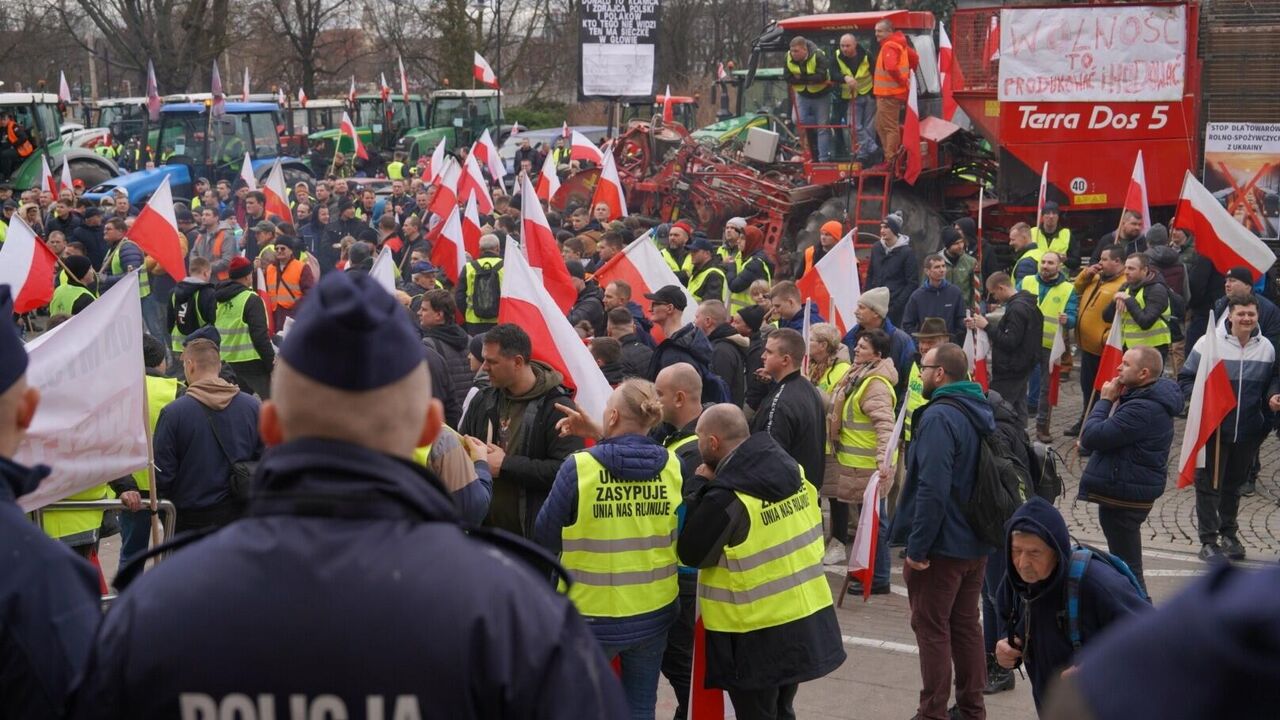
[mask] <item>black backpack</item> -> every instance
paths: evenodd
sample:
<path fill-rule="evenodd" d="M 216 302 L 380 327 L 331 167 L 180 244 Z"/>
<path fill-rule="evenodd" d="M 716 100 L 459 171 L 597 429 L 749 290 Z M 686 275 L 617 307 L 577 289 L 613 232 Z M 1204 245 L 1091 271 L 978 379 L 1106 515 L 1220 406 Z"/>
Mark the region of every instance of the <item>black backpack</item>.
<path fill-rule="evenodd" d="M 203 293 L 213 291 L 211 286 L 197 288 L 184 299 L 179 301 L 176 292 L 173 297 L 175 325 L 181 335 L 186 336 L 213 322 L 213 318 L 202 318 L 199 309 L 199 302 Z"/>
<path fill-rule="evenodd" d="M 470 310 L 476 316 L 484 320 L 497 319 L 499 312 L 501 289 L 499 273 L 503 266 L 502 261 L 486 266 L 474 260 L 470 263 L 474 272 L 471 282 Z"/>
<path fill-rule="evenodd" d="M 1004 526 L 1026 499 L 1026 488 L 1031 486 L 1031 478 L 1023 464 L 1018 461 L 1016 451 L 995 433 L 978 429 L 980 439 L 974 482 L 971 494 L 967 499 L 956 498 L 970 527 L 980 540 L 989 545 L 1003 547 L 1005 540 Z M 939 402 L 964 410 L 960 402 L 940 397 Z"/>

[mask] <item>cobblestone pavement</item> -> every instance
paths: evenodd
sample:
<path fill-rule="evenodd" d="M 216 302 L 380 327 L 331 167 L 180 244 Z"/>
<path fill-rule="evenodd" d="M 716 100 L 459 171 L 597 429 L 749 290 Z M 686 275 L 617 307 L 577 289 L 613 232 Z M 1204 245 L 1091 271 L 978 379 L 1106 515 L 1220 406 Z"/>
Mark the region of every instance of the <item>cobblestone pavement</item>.
<path fill-rule="evenodd" d="M 905 720 L 914 714 L 920 687 L 916 641 L 910 626 L 906 590 L 902 582 L 901 562 L 893 552 L 892 594 L 873 597 L 867 602 L 850 597 L 837 612 L 848 660 L 831 675 L 803 685 L 795 702 L 799 718 L 859 720 Z M 1183 424 L 1179 419 L 1171 452 L 1169 488 L 1153 507 L 1144 541 L 1144 569 L 1148 586 L 1157 605 L 1171 597 L 1183 585 L 1203 571 L 1204 565 L 1195 557 L 1199 547 L 1195 526 L 1193 489 L 1176 490 L 1176 465 Z M 1271 436 L 1262 447 L 1262 471 L 1256 494 L 1242 499 L 1240 514 L 1241 539 L 1249 553 L 1248 566 L 1274 562 L 1280 554 L 1280 506 L 1280 441 Z M 1071 438 L 1062 438 L 1062 432 L 1078 418 L 1082 404 L 1077 382 L 1063 381 L 1061 404 L 1051 425 L 1055 436 L 1054 445 L 1066 460 L 1061 470 L 1066 490 L 1057 503 L 1076 539 L 1105 548 L 1105 540 L 1098 526 L 1096 506 L 1075 500 L 1081 467 Z M 986 698 L 987 716 L 993 720 L 1035 718 L 1029 683 L 1020 677 L 1014 690 Z M 670 718 L 676 705 L 668 683 L 660 681 L 657 718 Z M 113 576 L 118 554 L 118 538 L 108 538 L 103 544 L 103 567 Z M 839 590 L 843 567 L 828 566 L 828 578 L 835 594 Z"/>

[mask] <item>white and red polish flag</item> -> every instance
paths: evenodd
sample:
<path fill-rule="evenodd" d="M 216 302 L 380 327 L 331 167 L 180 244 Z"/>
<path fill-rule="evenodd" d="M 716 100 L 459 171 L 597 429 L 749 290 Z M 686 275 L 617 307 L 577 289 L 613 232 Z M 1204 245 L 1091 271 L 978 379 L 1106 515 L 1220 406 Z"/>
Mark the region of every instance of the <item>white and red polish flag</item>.
<path fill-rule="evenodd" d="M 498 78 L 489 64 L 478 52 L 474 53 L 473 73 L 475 80 L 488 87 L 496 89 L 499 87 Z"/>
<path fill-rule="evenodd" d="M 473 258 L 480 257 L 479 241 L 482 234 L 482 230 L 476 205 L 475 195 L 469 195 L 461 221 L 463 244 L 465 252 Z"/>
<path fill-rule="evenodd" d="M 250 76 L 249 69 L 246 64 L 244 70 L 242 84 L 241 100 L 246 102 L 249 100 L 250 90 Z"/>
<path fill-rule="evenodd" d="M 403 61 L 402 54 L 397 57 L 398 62 L 399 78 L 402 98 L 406 104 L 409 102 L 409 85 L 407 75 Z"/>
<path fill-rule="evenodd" d="M 58 188 L 49 166 L 46 153 L 41 153 L 41 171 L 39 185 L 40 189 L 49 192 L 55 196 L 58 194 Z"/>
<path fill-rule="evenodd" d="M 877 469 L 873 474 L 864 493 L 863 503 L 859 522 L 850 553 L 848 569 L 849 577 L 860 582 L 862 586 L 864 602 L 869 598 L 872 590 L 876 550 L 879 541 L 879 517 L 880 507 L 878 487 L 882 479 Z M 903 432 L 907 408 L 904 402 L 898 413 L 894 428 L 886 447 L 886 463 L 893 464 L 893 459 Z"/>
<path fill-rule="evenodd" d="M 491 177 L 495 180 L 502 180 L 507 174 L 506 168 L 492 139 L 488 129 L 486 128 L 474 146 L 472 152 L 479 155 L 479 161 L 483 162 Z"/>
<path fill-rule="evenodd" d="M 650 232 L 643 234 L 599 268 L 593 276 L 601 288 L 616 280 L 627 282 L 632 289 L 632 299 L 644 309 L 645 313 L 649 313 L 650 301 L 644 296 L 670 284 L 681 289 L 686 298 L 686 307 L 682 315 L 684 322 L 693 322 L 696 316 L 698 302 L 681 283 L 659 253 Z M 655 325 L 651 330 L 655 340 L 661 340 L 661 329 Z"/>
<path fill-rule="evenodd" d="M 466 263 L 465 244 L 463 226 L 460 220 L 457 205 L 450 209 L 432 246 L 430 259 L 432 264 L 440 268 L 452 283 L 456 285 Z"/>
<path fill-rule="evenodd" d="M 73 189 L 74 180 L 70 168 L 70 163 L 65 153 L 63 159 L 60 174 L 60 186 L 59 191 L 62 189 Z"/>
<path fill-rule="evenodd" d="M 903 178 L 913 186 L 921 173 L 923 161 L 921 146 L 920 115 L 918 99 L 918 86 L 915 73 L 910 73 L 909 90 L 905 120 L 902 127 L 902 143 L 906 152 L 906 165 Z"/>
<path fill-rule="evenodd" d="M 299 88 L 297 94 L 297 98 L 301 107 L 305 108 L 307 104 L 308 98 L 303 88 Z"/>
<path fill-rule="evenodd" d="M 1038 195 L 1037 213 L 1036 220 L 1036 225 L 1039 226 L 1047 198 L 1047 176 L 1049 164 L 1047 160 L 1043 165 Z"/>
<path fill-rule="evenodd" d="M 706 686 L 706 631 L 701 615 L 699 603 L 695 597 L 695 620 L 693 640 L 693 649 L 690 672 L 691 676 L 690 693 L 687 706 L 689 720 L 725 720 L 725 699 L 723 690 Z"/>
<path fill-rule="evenodd" d="M 966 333 L 963 349 L 968 359 L 970 375 L 975 382 L 979 383 L 985 393 L 989 389 L 990 379 L 989 363 L 990 353 L 990 342 L 986 330 L 974 328 Z M 971 316 L 971 312 L 966 312 L 967 316 Z"/>
<path fill-rule="evenodd" d="M 603 152 L 593 143 L 588 138 L 574 129 L 571 133 L 571 141 L 570 158 L 574 160 L 587 160 L 599 165 L 603 163 Z"/>
<path fill-rule="evenodd" d="M 347 96 L 347 101 L 348 105 L 354 108 L 357 94 L 356 89 L 356 82 L 353 74 L 350 79 L 349 90 Z"/>
<path fill-rule="evenodd" d="M 384 246 L 375 259 L 369 273 L 371 277 L 391 295 L 394 296 L 396 291 L 395 282 L 395 265 L 391 248 Z"/>
<path fill-rule="evenodd" d="M 155 122 L 159 120 L 162 103 L 159 93 L 154 68 L 151 60 L 148 60 L 147 69 L 147 86 L 146 93 L 149 118 L 151 122 Z"/>
<path fill-rule="evenodd" d="M 940 25 L 939 55 L 939 72 L 941 77 L 942 95 L 942 118 L 951 122 L 959 108 L 954 96 L 955 91 L 963 89 L 964 85 L 964 80 L 959 62 L 955 58 L 951 41 L 944 25 Z"/>
<path fill-rule="evenodd" d="M 351 138 L 353 143 L 355 154 L 361 159 L 367 160 L 369 156 L 348 113 L 344 111 L 342 117 L 340 127 L 340 134 Z"/>
<path fill-rule="evenodd" d="M 54 276 L 58 266 L 56 257 L 19 215 L 15 214 L 10 222 L 6 241 L 0 245 L 0 285 L 9 285 L 13 300 L 15 313 L 22 314 L 48 305 L 52 298 L 54 287 Z"/>
<path fill-rule="evenodd" d="M 1063 335 L 1063 325 L 1057 324 L 1051 350 L 1050 371 L 1048 396 L 1049 404 L 1053 407 L 1058 406 L 1061 379 L 1062 361 L 1063 357 L 1066 352 L 1066 347 Z"/>
<path fill-rule="evenodd" d="M 458 194 L 462 173 L 460 165 L 451 156 L 446 158 L 439 169 L 434 183 L 436 190 L 428 209 L 433 214 L 441 218 L 446 217 L 451 207 L 456 207 L 458 203 Z"/>
<path fill-rule="evenodd" d="M 1093 389 L 1100 391 L 1104 384 L 1118 376 L 1119 366 L 1123 358 L 1124 351 L 1123 344 L 1123 331 L 1122 318 L 1117 314 L 1111 326 L 1102 352 L 1099 361 Z"/>
<path fill-rule="evenodd" d="M 383 103 L 387 103 L 391 95 L 391 88 L 388 84 L 385 78 L 385 73 L 380 73 L 379 94 Z M 386 113 L 390 114 L 391 110 L 389 108 Z"/>
<path fill-rule="evenodd" d="M 991 64 L 998 61 L 1000 57 L 1000 40 L 999 13 L 995 12 L 991 17 L 990 25 L 986 34 L 982 54 L 982 64 L 984 71 L 990 71 Z"/>
<path fill-rule="evenodd" d="M 468 153 L 463 163 L 463 170 L 459 179 L 456 194 L 458 198 L 465 197 L 471 195 L 476 198 L 478 211 L 483 214 L 492 214 L 494 207 L 488 186 L 474 153 Z"/>
<path fill-rule="evenodd" d="M 126 234 L 126 238 L 134 242 L 144 253 L 157 261 L 171 277 L 178 281 L 186 277 L 185 257 L 180 243 L 180 234 L 175 217 L 169 179 L 167 174 L 139 214 Z"/>
<path fill-rule="evenodd" d="M 445 138 L 441 137 L 433 151 L 424 173 L 424 177 L 427 182 L 434 182 L 437 178 L 444 167 L 446 154 Z"/>
<path fill-rule="evenodd" d="M 1174 227 L 1190 231 L 1194 235 L 1196 252 L 1210 259 L 1219 272 L 1225 274 L 1233 267 L 1247 266 L 1252 269 L 1255 282 L 1275 263 L 1276 255 L 1252 231 L 1236 221 L 1208 190 L 1188 171 L 1185 176 L 1173 223 Z"/>
<path fill-rule="evenodd" d="M 240 173 L 240 177 L 245 183 L 249 190 L 253 191 L 259 189 L 254 172 L 251 155 L 247 150 L 244 156 Z"/>
<path fill-rule="evenodd" d="M 533 359 L 544 362 L 563 374 L 565 385 L 575 389 L 574 400 L 578 407 L 591 418 L 601 418 L 612 389 L 586 347 L 524 256 L 517 243 L 507 242 L 504 260 L 504 270 L 498 319 L 500 323 L 514 323 L 524 329 L 532 341 Z M 525 194 L 536 205 L 538 201 L 529 194 Z"/>
<path fill-rule="evenodd" d="M 225 115 L 226 109 L 226 98 L 220 76 L 220 72 L 216 58 L 213 63 L 211 81 L 211 88 L 212 102 L 210 112 L 211 116 L 216 118 Z"/>
<path fill-rule="evenodd" d="M 577 298 L 577 291 L 574 287 L 563 257 L 535 192 L 527 176 L 521 176 L 521 241 L 528 265 L 540 274 L 541 283 L 562 314 L 566 316 Z M 573 332 L 574 341 L 581 345 L 581 340 Z"/>
<path fill-rule="evenodd" d="M 288 200 L 288 196 L 280 160 L 278 158 L 273 165 L 262 187 L 265 198 L 265 211 L 267 216 L 277 216 L 284 219 L 289 223 L 293 224 L 293 218 Z"/>
<path fill-rule="evenodd" d="M 857 259 L 854 246 L 854 230 L 850 230 L 814 267 L 814 271 L 807 273 L 796 283 L 803 297 L 812 298 L 820 312 L 831 313 L 831 322 L 835 323 L 843 335 L 857 323 L 854 313 L 861 293 Z"/>
<path fill-rule="evenodd" d="M 726 71 L 725 66 L 723 62 L 719 62 L 717 68 L 717 80 L 724 80 L 728 78 L 728 75 Z"/>
<path fill-rule="evenodd" d="M 1133 171 L 1126 193 L 1123 210 L 1133 211 L 1142 217 L 1142 228 L 1145 233 L 1152 226 L 1142 150 L 1138 150 Z"/>
<path fill-rule="evenodd" d="M 558 191 L 561 185 L 558 175 L 555 162 L 549 156 L 543 163 L 539 174 L 535 191 L 538 198 L 542 200 L 550 200 Z"/>
<path fill-rule="evenodd" d="M 664 123 L 668 123 L 674 121 L 674 110 L 670 87 L 668 83 L 664 94 L 661 99 L 662 105 L 662 116 Z"/>
<path fill-rule="evenodd" d="M 1219 333 L 1211 311 L 1207 330 L 1192 352 L 1196 359 L 1195 376 L 1179 459 L 1179 473 L 1177 487 L 1184 488 L 1194 483 L 1195 469 L 1205 467 L 1205 448 L 1209 440 L 1229 413 L 1237 406 L 1237 399 L 1218 347 Z"/>
<path fill-rule="evenodd" d="M 591 203 L 592 208 L 603 203 L 609 207 L 609 221 L 620 219 L 628 215 L 624 193 L 612 151 L 605 152 L 600 175 L 592 196 Z"/>
<path fill-rule="evenodd" d="M 58 98 L 61 103 L 68 103 L 72 100 L 70 88 L 64 72 L 60 70 L 59 75 L 59 87 Z"/>

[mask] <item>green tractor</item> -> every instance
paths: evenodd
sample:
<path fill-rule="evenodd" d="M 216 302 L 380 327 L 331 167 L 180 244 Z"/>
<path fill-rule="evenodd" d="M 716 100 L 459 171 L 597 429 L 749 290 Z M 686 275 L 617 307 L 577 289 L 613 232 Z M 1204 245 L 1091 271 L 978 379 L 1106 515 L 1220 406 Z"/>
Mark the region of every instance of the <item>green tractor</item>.
<path fill-rule="evenodd" d="M 369 167 L 379 168 L 391 160 L 391 152 L 397 148 L 399 139 L 407 132 L 423 127 L 427 108 L 421 95 L 410 95 L 408 103 L 398 96 L 392 96 L 385 100 L 378 94 L 357 95 L 354 108 L 350 110 L 352 122 L 356 125 L 356 133 L 370 156 Z M 335 149 L 349 156 L 355 151 L 351 139 L 342 136 L 339 125 L 335 123 L 333 127 L 308 134 L 308 142 L 315 154 L 318 143 L 323 147 L 319 152 L 327 161 L 332 159 Z"/>
<path fill-rule="evenodd" d="M 713 85 L 712 102 L 718 103 L 717 122 L 692 132 L 694 139 L 720 147 L 741 144 L 745 139 L 747 130 L 752 127 L 761 127 L 788 135 L 794 135 L 790 120 L 790 99 L 782 68 L 757 68 L 753 75 L 750 71 L 736 70 Z M 730 110 L 729 87 L 735 88 L 734 108 Z"/>
<path fill-rule="evenodd" d="M 445 147 L 449 150 L 474 143 L 487 128 L 495 145 L 500 147 L 513 126 L 501 122 L 498 89 L 444 89 L 432 92 L 428 121 L 424 127 L 404 134 L 397 143 L 396 150 L 406 153 L 406 162 L 413 166 L 423 155 L 429 158 L 442 138 L 445 142 Z"/>
<path fill-rule="evenodd" d="M 21 157 L 9 177 L 0 177 L 0 182 L 8 181 L 17 191 L 39 186 L 41 174 L 41 159 L 46 157 L 53 177 L 59 177 L 63 163 L 69 163 L 72 178 L 83 181 L 86 189 L 121 174 L 115 162 L 86 148 L 71 147 L 64 142 L 61 133 L 61 116 L 57 95 L 48 93 L 0 93 L 0 113 L 12 115 L 17 125 L 25 129 L 33 149 L 25 158 Z"/>

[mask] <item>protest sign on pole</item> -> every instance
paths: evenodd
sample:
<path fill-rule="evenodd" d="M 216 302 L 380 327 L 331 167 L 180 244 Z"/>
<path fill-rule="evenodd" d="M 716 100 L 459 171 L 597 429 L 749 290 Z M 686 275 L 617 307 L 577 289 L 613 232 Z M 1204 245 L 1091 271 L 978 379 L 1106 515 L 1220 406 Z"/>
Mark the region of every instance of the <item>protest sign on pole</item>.
<path fill-rule="evenodd" d="M 1274 200 L 1280 184 L 1280 123 L 1207 123 L 1205 134 L 1203 184 L 1239 222 L 1261 238 L 1280 238 L 1280 210 Z"/>
<path fill-rule="evenodd" d="M 659 0 L 584 0 L 580 5 L 580 99 L 595 97 L 619 99 L 652 99 L 656 92 L 655 75 L 656 44 L 659 36 Z"/>

